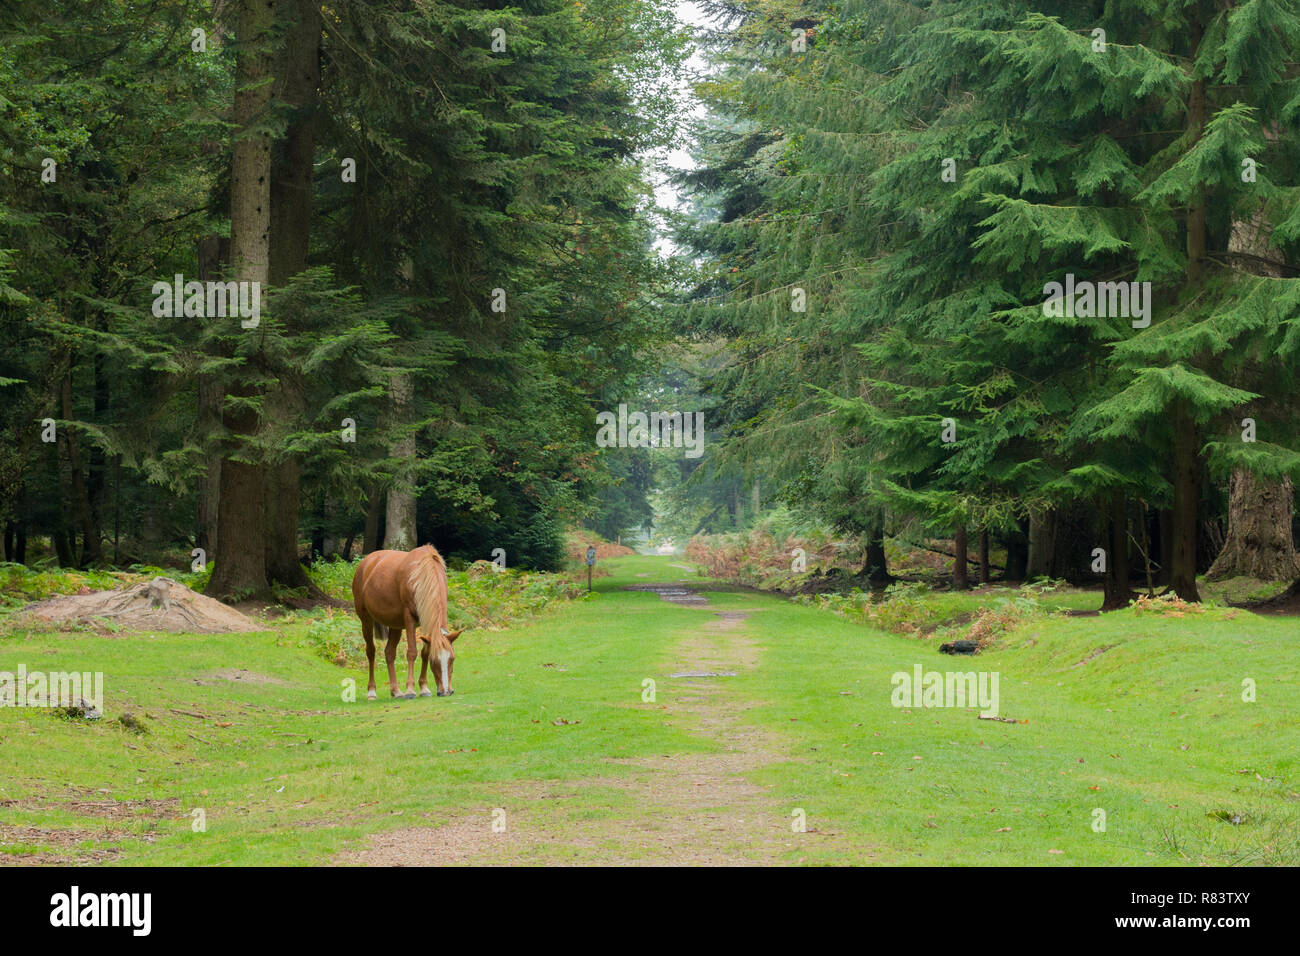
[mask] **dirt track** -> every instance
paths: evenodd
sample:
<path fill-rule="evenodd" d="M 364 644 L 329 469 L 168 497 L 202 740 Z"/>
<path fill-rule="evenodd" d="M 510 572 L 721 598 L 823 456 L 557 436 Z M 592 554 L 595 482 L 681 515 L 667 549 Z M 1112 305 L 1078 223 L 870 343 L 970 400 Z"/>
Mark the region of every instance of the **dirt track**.
<path fill-rule="evenodd" d="M 511 785 L 498 798 L 504 813 L 504 832 L 493 832 L 493 807 L 483 806 L 443 827 L 409 828 L 380 834 L 362 851 L 341 855 L 335 862 L 342 865 L 523 864 L 542 862 L 539 851 L 547 847 L 546 863 L 555 864 L 554 847 L 564 847 L 571 863 L 584 865 L 750 865 L 776 862 L 780 851 L 793 846 L 790 807 L 774 805 L 763 788 L 745 780 L 745 774 L 771 762 L 787 759 L 770 739 L 741 721 L 741 707 L 723 694 L 724 677 L 664 677 L 657 692 L 668 722 L 679 723 L 724 747 L 720 754 L 679 753 L 650 758 L 608 760 L 632 772 L 570 781 Z M 707 624 L 678 642 L 671 674 L 738 674 L 761 665 L 761 652 L 746 633 L 746 611 L 716 612 Z M 597 818 L 569 813 L 569 801 L 580 792 L 589 800 L 592 789 L 609 791 L 611 814 Z M 696 607 L 708 600 L 678 585 L 639 585 L 633 589 L 655 591 L 665 600 Z"/>

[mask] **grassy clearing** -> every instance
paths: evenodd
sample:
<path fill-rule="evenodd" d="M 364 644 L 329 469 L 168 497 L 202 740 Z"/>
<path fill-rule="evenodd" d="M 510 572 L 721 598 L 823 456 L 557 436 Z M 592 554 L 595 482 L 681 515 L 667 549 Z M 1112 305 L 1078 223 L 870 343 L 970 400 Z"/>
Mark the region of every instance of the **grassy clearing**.
<path fill-rule="evenodd" d="M 770 701 L 754 717 L 789 740 L 790 752 L 806 763 L 770 767 L 758 778 L 824 826 L 846 830 L 876 845 L 879 862 L 988 864 L 1293 864 L 1300 861 L 1300 801 L 1296 776 L 1300 739 L 1293 621 L 1260 618 L 1242 611 L 1212 611 L 1180 618 L 1126 611 L 1097 618 L 1044 617 L 1024 624 L 994 649 L 975 658 L 939 658 L 930 642 L 878 635 L 830 617 L 814 628 L 792 608 L 776 606 L 754 615 L 754 627 L 766 647 L 765 667 L 753 677 L 753 687 L 733 690 Z M 976 710 L 896 709 L 888 702 L 889 676 L 918 664 L 929 670 L 980 670 L 1000 673 L 1001 714 L 1026 723 L 979 721 Z M 810 862 L 836 862 L 835 847 L 812 841 L 806 854 Z M 1258 701 L 1242 702 L 1242 679 L 1256 681 Z M 1106 833 L 1091 829 L 1097 808 L 1106 812 Z"/>
<path fill-rule="evenodd" d="M 292 621 L 267 634 L 207 637 L 10 634 L 0 641 L 0 669 L 87 670 L 105 673 L 106 719 L 94 722 L 64 719 L 45 710 L 0 708 L 0 743 L 11 771 L 2 782 L 3 824 L 24 833 L 37 829 L 87 834 L 84 848 L 118 848 L 117 862 L 149 864 L 319 863 L 362 834 L 396 825 L 441 824 L 465 806 L 494 806 L 499 785 L 510 781 L 578 778 L 591 772 L 594 753 L 627 756 L 708 747 L 638 707 L 640 684 L 610 695 L 610 673 L 648 673 L 668 628 L 641 595 L 612 593 L 595 602 L 558 605 L 539 626 L 468 632 L 458 643 L 454 698 L 364 703 L 364 670 L 329 665 L 312 649 L 306 621 Z M 12 853 L 45 851 L 71 842 L 58 832 L 48 841 L 3 839 Z M 93 800 L 121 804 L 110 820 L 75 811 Z M 608 625 L 609 614 L 634 627 L 639 640 L 615 640 Z M 142 716 L 147 733 L 127 731 L 116 719 L 123 711 Z M 359 683 L 361 703 L 341 701 L 343 679 Z M 208 832 L 191 833 L 191 811 L 205 809 Z"/>
<path fill-rule="evenodd" d="M 944 658 L 935 648 L 963 628 L 895 634 L 841 614 L 752 592 L 714 591 L 706 608 L 677 607 L 623 585 L 678 579 L 681 559 L 638 556 L 609 561 L 593 598 L 549 603 L 529 624 L 469 632 L 459 641 L 452 699 L 345 703 L 340 694 L 348 677 L 364 688 L 364 669 L 330 663 L 310 629 L 324 619 L 286 617 L 265 633 L 216 637 L 9 633 L 0 638 L 0 670 L 98 670 L 105 674 L 105 718 L 91 723 L 35 709 L 0 708 L 0 863 L 76 859 L 131 864 L 317 864 L 381 831 L 443 823 L 529 804 L 554 837 L 529 852 L 532 863 L 574 859 L 565 835 L 597 823 L 604 834 L 618 834 L 665 815 L 611 784 L 627 771 L 617 758 L 719 753 L 706 728 L 678 711 L 671 682 L 662 682 L 658 704 L 641 702 L 641 681 L 680 666 L 680 647 L 720 610 L 747 611 L 741 634 L 757 648 L 760 664 L 719 684 L 719 692 L 769 743 L 772 756 L 746 777 L 764 786 L 764 811 L 787 828 L 794 807 L 806 810 L 809 827 L 781 857 L 790 862 L 924 864 L 1295 864 L 1300 843 L 1300 700 L 1293 620 L 1224 609 L 1124 611 L 1099 617 L 1069 617 L 1032 607 L 977 658 Z M 920 663 L 928 670 L 998 671 L 1001 714 L 1026 723 L 979 721 L 975 710 L 901 710 L 890 705 L 891 675 Z M 582 780 L 562 800 L 532 801 L 536 786 Z M 207 833 L 190 831 L 194 809 L 206 811 Z M 148 728 L 137 733 L 117 721 L 126 711 Z M 1256 682 L 1257 702 L 1242 702 L 1244 678 Z M 1106 811 L 1106 832 L 1092 830 L 1096 809 Z M 600 861 L 600 845 L 581 858 Z"/>

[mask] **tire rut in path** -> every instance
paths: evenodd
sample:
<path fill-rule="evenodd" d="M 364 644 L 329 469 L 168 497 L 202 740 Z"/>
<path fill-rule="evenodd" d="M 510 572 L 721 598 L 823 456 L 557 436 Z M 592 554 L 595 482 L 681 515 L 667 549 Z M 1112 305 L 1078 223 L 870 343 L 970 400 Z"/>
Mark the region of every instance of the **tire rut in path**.
<path fill-rule="evenodd" d="M 345 854 L 335 861 L 347 865 L 386 865 L 566 863 L 608 865 L 747 865 L 778 862 L 780 853 L 796 846 L 789 825 L 791 808 L 777 805 L 764 790 L 743 776 L 771 762 L 788 759 L 768 735 L 743 721 L 744 706 L 724 691 L 729 677 L 664 677 L 658 679 L 658 698 L 665 721 L 686 720 L 695 735 L 709 739 L 722 748 L 714 753 L 676 753 L 653 757 L 604 759 L 625 769 L 625 773 L 574 780 L 512 783 L 497 791 L 496 806 L 506 810 L 506 832 L 492 832 L 493 807 L 481 806 L 440 827 L 409 828 L 375 835 L 364 850 Z M 744 632 L 748 611 L 716 611 L 678 643 L 666 673 L 745 673 L 760 665 L 761 648 Z M 593 819 L 582 804 L 569 808 L 569 801 L 598 789 L 610 790 L 619 808 L 610 816 Z M 634 590 L 653 591 L 669 602 L 696 607 L 707 603 L 707 597 L 677 585 L 637 585 Z"/>

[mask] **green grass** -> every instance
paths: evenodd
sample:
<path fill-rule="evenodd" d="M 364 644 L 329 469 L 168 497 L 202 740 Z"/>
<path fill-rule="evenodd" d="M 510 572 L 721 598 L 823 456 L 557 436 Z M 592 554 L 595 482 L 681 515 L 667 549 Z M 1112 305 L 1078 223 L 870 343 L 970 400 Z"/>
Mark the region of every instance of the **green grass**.
<path fill-rule="evenodd" d="M 1242 611 L 1214 611 L 1178 618 L 1120 612 L 1097 618 L 1045 618 L 1025 626 L 977 658 L 943 658 L 933 652 L 934 642 L 874 634 L 837 619 L 813 628 L 796 607 L 769 607 L 752 619 L 766 649 L 765 666 L 732 692 L 768 700 L 754 715 L 769 728 L 782 730 L 802 764 L 770 767 L 756 778 L 815 819 L 858 835 L 884 863 L 1045 864 L 1294 864 L 1300 861 L 1300 800 L 1295 779 L 1300 740 L 1294 621 L 1260 618 Z M 889 675 L 918 663 L 928 670 L 980 670 L 1000 673 L 1000 714 L 1028 723 L 979 721 L 975 710 L 898 710 L 888 702 Z M 813 843 L 806 854 L 810 862 L 836 862 L 836 854 Z M 1246 822 L 1236 826 L 1206 816 L 1221 809 L 1243 814 Z M 1257 702 L 1242 702 L 1242 679 L 1256 681 Z M 1106 832 L 1091 829 L 1095 808 L 1106 811 Z"/>
<path fill-rule="evenodd" d="M 1293 864 L 1300 861 L 1300 801 L 1296 776 L 1300 721 L 1294 620 L 1220 609 L 1176 618 L 1127 610 L 1097 618 L 1035 612 L 978 658 L 944 658 L 935 647 L 961 630 L 903 637 L 822 609 L 749 592 L 711 593 L 709 609 L 672 606 L 652 594 L 621 591 L 623 585 L 694 577 L 674 567 L 681 558 L 635 556 L 604 562 L 592 598 L 549 602 L 527 625 L 469 631 L 457 643 L 454 698 L 365 703 L 365 667 L 329 663 L 311 632 L 322 616 L 291 616 L 267 633 L 214 636 L 93 635 L 10 632 L 0 638 L 0 669 L 103 671 L 106 717 L 90 723 L 31 708 L 0 708 L 0 864 L 59 849 L 66 856 L 116 849 L 115 864 L 321 864 L 380 830 L 443 823 L 517 799 L 537 782 L 616 778 L 628 770 L 607 758 L 714 753 L 720 746 L 690 720 L 640 700 L 641 680 L 674 666 L 676 648 L 718 610 L 747 609 L 746 631 L 761 652 L 759 665 L 721 683 L 721 694 L 774 745 L 773 759 L 747 776 L 768 789 L 763 799 L 775 820 L 803 807 L 812 831 L 787 853 L 789 862 L 923 864 Z M 979 721 L 975 710 L 909 710 L 892 707 L 890 676 L 920 663 L 930 670 L 992 670 L 1000 674 L 1000 713 L 1026 723 Z M 595 820 L 614 833 L 649 813 L 616 786 L 590 785 L 537 809 L 553 822 Z M 564 859 L 568 849 L 560 843 L 536 850 L 536 862 Z M 140 716 L 148 732 L 137 733 L 117 722 L 123 711 Z M 251 671 L 261 682 L 213 677 L 218 672 Z M 1242 679 L 1256 681 L 1257 702 L 1242 702 Z M 356 680 L 358 703 L 343 701 L 344 679 Z M 193 810 L 206 812 L 207 831 L 191 832 Z M 1092 831 L 1094 808 L 1106 810 L 1106 832 Z"/>

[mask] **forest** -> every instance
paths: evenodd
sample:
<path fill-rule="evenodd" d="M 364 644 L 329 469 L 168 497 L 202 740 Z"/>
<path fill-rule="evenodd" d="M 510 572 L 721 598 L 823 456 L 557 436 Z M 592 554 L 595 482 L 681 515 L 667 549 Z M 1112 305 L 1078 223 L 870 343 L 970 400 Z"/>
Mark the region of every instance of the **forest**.
<path fill-rule="evenodd" d="M 373 946 L 373 921 L 314 917 L 349 877 L 311 866 L 896 866 L 876 897 L 886 918 L 929 925 L 935 902 L 970 896 L 969 867 L 1051 867 L 1051 878 L 1006 879 L 1017 906 L 1075 937 L 1101 925 L 1243 927 L 1290 894 L 1254 895 L 1255 867 L 1300 865 L 1300 575 L 1295 508 L 1300 449 L 1300 0 L 0 0 L 0 878 L 8 933 L 83 880 L 8 867 L 130 866 L 189 942 L 196 899 L 219 898 L 231 867 L 297 867 L 209 933 L 275 924 Z M 433 925 L 495 923 L 510 892 L 433 899 Z M 371 910 L 387 873 L 351 877 Z M 1153 867 L 1234 867 L 1162 880 Z M 1213 908 L 1181 906 L 1194 888 L 1222 897 Z"/>
<path fill-rule="evenodd" d="M 74 2 L 9 6 L 0 22 L 0 318 L 4 339 L 0 507 L 6 560 L 28 564 L 50 556 L 64 567 L 190 562 L 195 548 L 214 566 L 209 593 L 245 600 L 308 584 L 301 561 L 435 540 L 447 551 L 483 557 L 502 547 L 512 566 L 554 566 L 565 526 L 588 516 L 616 476 L 593 442 L 592 415 L 645 372 L 648 343 L 663 329 L 656 302 L 668 266 L 647 254 L 646 177 L 636 158 L 674 136 L 673 101 L 658 90 L 660 72 L 680 60 L 683 42 L 667 3 L 421 2 Z M 229 282 L 245 311 L 223 308 Z"/>
<path fill-rule="evenodd" d="M 1157 588 L 1197 602 L 1199 577 L 1293 582 L 1298 399 L 1300 18 L 1291 2 L 1090 3 L 701 0 L 697 43 L 667 0 L 341 0 L 89 0 L 12 6 L 0 22 L 0 395 L 0 508 L 6 561 L 74 568 L 213 562 L 208 593 L 235 600 L 308 586 L 303 562 L 431 541 L 470 562 L 502 549 L 510 566 L 557 569 L 567 527 L 650 541 L 751 530 L 773 518 L 849 541 L 864 581 L 892 580 L 885 542 L 947 542 L 953 587 L 990 577 L 1101 583 L 1108 610 Z M 602 439 L 601 426 L 625 404 L 701 422 L 700 446 Z M 665 170 L 668 149 L 685 148 L 691 161 Z M 671 178 L 674 202 L 660 202 L 659 175 Z"/>

